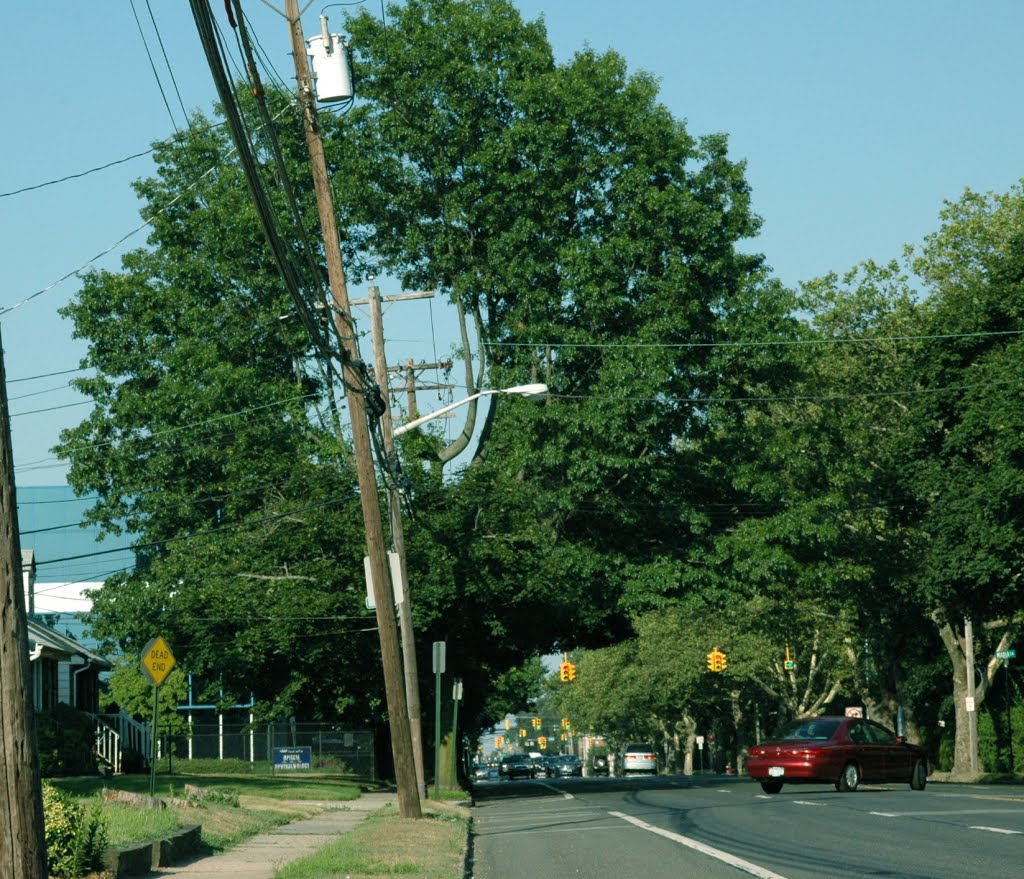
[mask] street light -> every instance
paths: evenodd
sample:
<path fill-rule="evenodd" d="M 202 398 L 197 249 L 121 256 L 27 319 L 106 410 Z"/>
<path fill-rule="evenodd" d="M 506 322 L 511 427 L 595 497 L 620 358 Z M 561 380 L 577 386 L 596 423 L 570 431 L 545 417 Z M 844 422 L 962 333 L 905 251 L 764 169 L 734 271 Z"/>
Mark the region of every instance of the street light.
<path fill-rule="evenodd" d="M 547 384 L 537 383 L 509 387 L 504 389 L 490 389 L 480 391 L 466 398 L 443 407 L 433 412 L 415 419 L 393 430 L 393 435 L 398 436 L 444 414 L 483 396 L 498 394 L 518 395 L 528 398 L 544 397 L 548 392 Z"/>

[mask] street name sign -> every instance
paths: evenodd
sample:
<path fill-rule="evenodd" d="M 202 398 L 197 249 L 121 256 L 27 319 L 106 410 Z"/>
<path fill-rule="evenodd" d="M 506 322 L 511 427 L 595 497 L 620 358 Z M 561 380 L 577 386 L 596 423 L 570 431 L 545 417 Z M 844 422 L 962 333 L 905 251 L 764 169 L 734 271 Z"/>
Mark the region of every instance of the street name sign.
<path fill-rule="evenodd" d="M 1016 649 L 1007 649 L 1005 650 L 1000 650 L 996 651 L 996 657 L 1000 659 L 1009 659 L 1016 658 Z"/>

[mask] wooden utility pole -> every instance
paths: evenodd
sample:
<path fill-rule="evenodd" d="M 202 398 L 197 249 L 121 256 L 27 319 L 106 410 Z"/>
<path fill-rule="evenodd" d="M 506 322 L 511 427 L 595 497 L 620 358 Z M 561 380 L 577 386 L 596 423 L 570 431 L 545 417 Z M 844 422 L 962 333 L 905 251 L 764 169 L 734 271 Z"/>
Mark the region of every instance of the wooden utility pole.
<path fill-rule="evenodd" d="M 334 320 L 343 348 L 343 365 L 347 400 L 351 415 L 353 445 L 375 602 L 400 814 L 408 818 L 418 818 L 422 815 L 415 767 L 390 578 L 385 549 L 380 507 L 363 392 L 364 376 L 353 366 L 359 359 L 349 301 L 338 232 L 323 147 L 318 127 L 315 102 L 297 0 L 285 0 L 298 87 L 298 96 L 303 112 L 305 135 L 309 152 L 334 307 Z"/>
<path fill-rule="evenodd" d="M 418 787 L 421 797 L 426 795 L 423 754 L 420 698 L 418 680 L 418 669 L 411 609 L 411 592 L 408 582 L 400 491 L 393 483 L 389 488 L 389 509 L 393 547 L 398 559 L 405 600 L 399 605 L 399 619 L 410 730 Z M 384 410 L 381 420 L 385 451 L 389 458 L 394 457 L 395 447 L 391 415 L 391 407 L 385 351 L 380 290 L 375 286 L 370 286 L 368 292 L 376 380 L 384 400 Z"/>
<path fill-rule="evenodd" d="M 0 346 L 0 578 L 0 743 L 3 765 L 0 775 L 0 876 L 24 879 L 44 879 L 48 876 L 39 765 L 35 739 L 27 626 L 9 418 L 3 353 Z"/>

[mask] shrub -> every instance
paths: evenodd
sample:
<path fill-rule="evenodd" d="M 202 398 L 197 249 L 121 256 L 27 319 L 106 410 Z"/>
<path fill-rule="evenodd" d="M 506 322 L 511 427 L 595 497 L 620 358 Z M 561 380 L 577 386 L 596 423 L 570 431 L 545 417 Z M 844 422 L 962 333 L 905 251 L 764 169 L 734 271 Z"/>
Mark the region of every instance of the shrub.
<path fill-rule="evenodd" d="M 121 754 L 121 771 L 126 774 L 139 774 L 149 771 L 149 764 L 147 758 L 140 750 L 133 748 L 123 748 Z"/>
<path fill-rule="evenodd" d="M 90 716 L 61 702 L 38 714 L 36 720 L 36 733 L 41 775 L 47 777 L 74 775 L 97 775 L 97 761 L 94 749 L 95 743 L 95 723 Z"/>
<path fill-rule="evenodd" d="M 48 868 L 51 876 L 60 879 L 78 879 L 86 873 L 102 867 L 102 856 L 107 842 L 107 828 L 97 802 L 88 811 L 79 802 L 51 785 L 43 783 L 44 821 Z"/>

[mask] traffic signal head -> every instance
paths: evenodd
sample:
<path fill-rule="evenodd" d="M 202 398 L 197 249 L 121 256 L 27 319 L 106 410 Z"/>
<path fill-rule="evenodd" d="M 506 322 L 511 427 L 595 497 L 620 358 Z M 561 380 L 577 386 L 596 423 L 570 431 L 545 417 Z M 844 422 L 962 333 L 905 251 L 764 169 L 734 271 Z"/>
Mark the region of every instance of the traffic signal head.
<path fill-rule="evenodd" d="M 576 675 L 575 667 L 573 663 L 569 662 L 570 663 L 566 663 L 568 671 L 568 680 L 572 681 L 575 679 Z"/>
<path fill-rule="evenodd" d="M 567 662 L 563 662 L 560 667 L 560 680 L 564 682 L 570 680 L 570 672 L 571 664 Z"/>
<path fill-rule="evenodd" d="M 727 666 L 727 660 L 726 655 L 716 647 L 712 651 L 707 654 L 707 668 L 714 672 L 721 672 L 725 670 Z"/>

